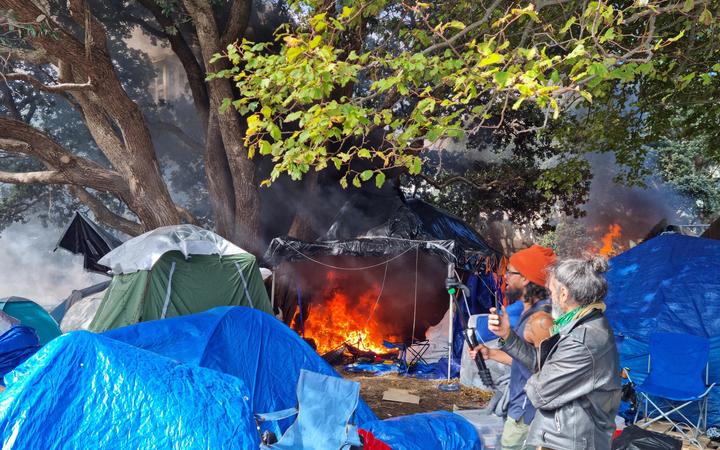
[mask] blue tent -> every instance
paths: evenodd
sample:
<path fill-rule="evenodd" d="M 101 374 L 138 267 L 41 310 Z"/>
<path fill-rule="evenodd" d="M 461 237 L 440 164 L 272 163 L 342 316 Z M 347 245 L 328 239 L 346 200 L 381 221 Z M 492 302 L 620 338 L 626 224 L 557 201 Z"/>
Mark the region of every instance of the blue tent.
<path fill-rule="evenodd" d="M 184 449 L 189 448 L 258 449 L 260 440 L 250 411 L 247 388 L 241 380 L 212 370 L 177 362 L 105 337 L 85 332 L 73 332 L 53 340 L 17 369 L 5 377 L 8 388 L 0 397 L 0 432 L 2 448 L 82 449 L 87 448 L 140 449 Z"/>
<path fill-rule="evenodd" d="M 25 298 L 14 296 L 9 297 L 0 298 L 0 311 L 4 312 L 8 315 L 18 320 L 21 324 L 34 329 L 37 334 L 41 344 L 45 344 L 61 334 L 62 333 L 58 324 L 51 316 L 48 312 L 44 310 L 41 306 L 31 300 Z"/>
<path fill-rule="evenodd" d="M 140 323 L 106 332 L 106 336 L 178 361 L 205 367 L 229 374 L 241 379 L 250 391 L 250 401 L 253 412 L 262 413 L 277 411 L 296 406 L 296 387 L 301 368 L 328 375 L 339 376 L 332 367 L 328 364 L 291 329 L 275 318 L 261 311 L 243 307 L 220 307 L 198 314 Z M 356 411 L 356 423 L 363 423 L 377 418 L 365 402 L 361 400 Z M 293 419 L 288 419 L 281 423 L 282 430 L 290 425 Z"/>
<path fill-rule="evenodd" d="M 710 340 L 710 381 L 720 382 L 720 241 L 686 236 L 677 234 L 663 234 L 645 242 L 611 259 L 608 274 L 609 290 L 606 301 L 608 307 L 607 316 L 615 333 L 623 336 L 619 347 L 622 365 L 631 368 L 631 375 L 635 381 L 642 381 L 647 370 L 648 340 L 650 334 L 657 331 L 680 332 L 705 337 Z M 709 425 L 720 423 L 720 389 L 715 389 L 710 398 L 708 417 Z"/>

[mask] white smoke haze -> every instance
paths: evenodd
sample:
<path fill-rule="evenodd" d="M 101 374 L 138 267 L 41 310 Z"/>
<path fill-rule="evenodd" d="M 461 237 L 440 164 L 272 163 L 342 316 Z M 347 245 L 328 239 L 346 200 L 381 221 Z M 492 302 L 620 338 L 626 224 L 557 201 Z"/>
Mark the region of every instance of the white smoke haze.
<path fill-rule="evenodd" d="M 83 268 L 83 256 L 73 255 L 62 249 L 52 252 L 64 229 L 55 228 L 44 228 L 41 223 L 31 222 L 26 224 L 14 224 L 0 233 L 0 298 L 11 296 L 19 296 L 33 300 L 47 309 L 51 309 L 68 296 L 72 290 L 86 287 L 108 279 L 102 275 L 86 272 Z"/>

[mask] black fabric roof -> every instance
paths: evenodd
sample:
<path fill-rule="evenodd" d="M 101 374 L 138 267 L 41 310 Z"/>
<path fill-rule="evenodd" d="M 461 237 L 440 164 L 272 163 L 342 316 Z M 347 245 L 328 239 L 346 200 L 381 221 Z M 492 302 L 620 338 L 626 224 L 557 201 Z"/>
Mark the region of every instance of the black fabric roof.
<path fill-rule="evenodd" d="M 76 212 L 74 217 L 67 227 L 64 233 L 58 242 L 55 250 L 62 248 L 71 252 L 71 253 L 84 255 L 84 269 L 91 271 L 106 274 L 110 269 L 97 263 L 97 261 L 110 251 L 123 242 L 104 230 L 80 212 Z"/>
<path fill-rule="evenodd" d="M 274 238 L 264 257 L 274 265 L 284 260 L 293 260 L 322 255 L 345 256 L 391 256 L 400 254 L 416 247 L 439 256 L 448 262 L 453 262 L 461 266 L 477 267 L 479 263 L 489 261 L 493 264 L 500 260 L 501 254 L 490 246 L 474 229 L 460 219 L 419 199 L 405 199 L 400 196 L 394 198 L 360 195 L 347 202 L 340 211 L 326 233 L 317 242 L 306 242 L 287 237 Z"/>

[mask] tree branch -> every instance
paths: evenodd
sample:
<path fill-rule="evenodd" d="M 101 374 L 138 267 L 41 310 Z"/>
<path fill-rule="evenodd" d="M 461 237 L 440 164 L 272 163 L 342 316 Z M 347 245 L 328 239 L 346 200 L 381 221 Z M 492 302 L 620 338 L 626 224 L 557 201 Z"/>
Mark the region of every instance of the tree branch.
<path fill-rule="evenodd" d="M 495 0 L 487 10 L 483 17 L 479 20 L 467 26 L 462 30 L 447 40 L 431 46 L 425 49 L 422 53 L 423 55 L 427 55 L 439 50 L 442 50 L 451 46 L 455 42 L 465 35 L 479 27 L 488 21 L 494 11 L 500 3 L 500 0 Z"/>
<path fill-rule="evenodd" d="M 84 204 L 90 208 L 97 220 L 115 229 L 132 236 L 136 236 L 145 232 L 144 227 L 140 224 L 127 219 L 116 214 L 111 211 L 96 197 L 91 194 L 84 188 L 77 186 L 69 186 L 70 192 Z"/>
<path fill-rule="evenodd" d="M 36 78 L 28 74 L 20 73 L 11 73 L 9 74 L 0 75 L 0 77 L 4 78 L 8 81 L 24 81 L 31 84 L 40 90 L 53 93 L 57 93 L 69 91 L 84 91 L 94 89 L 90 79 L 85 83 L 60 83 L 53 85 L 46 85 Z"/>
<path fill-rule="evenodd" d="M 107 191 L 119 196 L 127 195 L 128 186 L 124 179 L 115 171 L 109 170 L 90 160 L 74 155 L 63 148 L 50 137 L 26 123 L 19 121 L 0 117 L 0 148 L 10 152 L 23 154 L 36 157 L 53 170 L 61 174 L 63 183 L 87 186 L 100 191 Z"/>
<path fill-rule="evenodd" d="M 53 170 L 41 171 L 17 173 L 13 172 L 0 171 L 0 182 L 14 184 L 32 184 L 36 183 L 47 184 L 62 184 L 66 183 L 65 176 L 60 172 Z"/>
<path fill-rule="evenodd" d="M 251 0 L 233 0 L 224 33 L 223 33 L 220 44 L 224 46 L 238 39 L 244 35 L 248 25 L 253 3 Z"/>
<path fill-rule="evenodd" d="M 153 121 L 149 123 L 155 129 L 167 132 L 173 135 L 190 148 L 197 151 L 201 153 L 204 151 L 202 143 L 196 141 L 183 130 L 181 128 L 174 124 L 162 121 Z"/>

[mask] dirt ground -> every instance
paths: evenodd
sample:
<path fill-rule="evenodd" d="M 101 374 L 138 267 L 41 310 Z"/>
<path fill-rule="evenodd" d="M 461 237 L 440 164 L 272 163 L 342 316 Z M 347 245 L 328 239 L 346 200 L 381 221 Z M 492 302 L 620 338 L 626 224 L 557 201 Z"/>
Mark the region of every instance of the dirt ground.
<path fill-rule="evenodd" d="M 411 414 L 440 410 L 473 409 L 482 408 L 492 396 L 490 392 L 463 386 L 457 392 L 443 392 L 437 388 L 443 380 L 421 380 L 394 374 L 381 376 L 376 376 L 353 373 L 347 373 L 340 370 L 344 377 L 361 383 L 361 396 L 380 419 Z M 382 400 L 384 392 L 389 388 L 404 389 L 421 398 L 419 404 L 405 403 Z"/>

